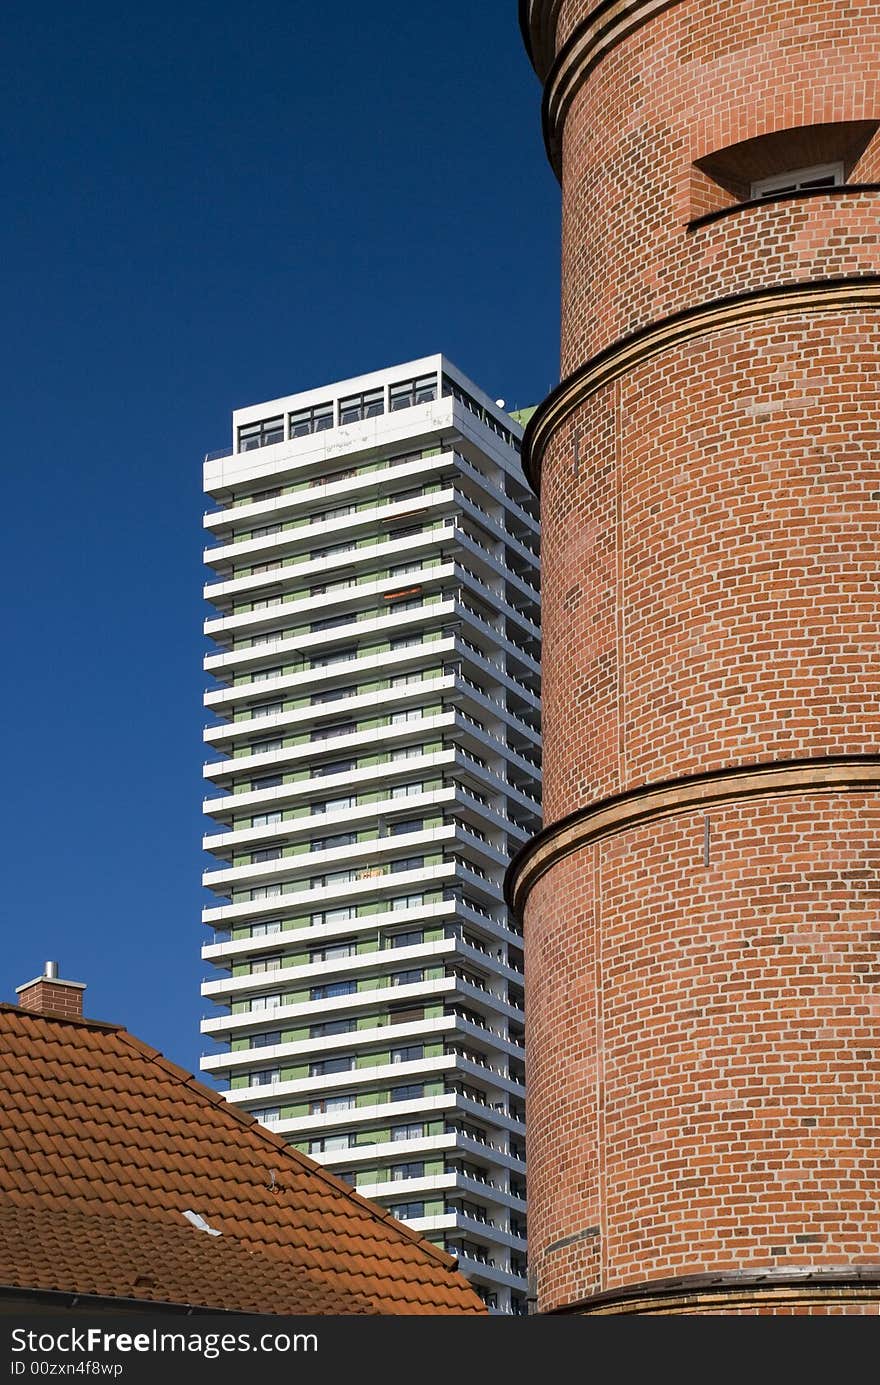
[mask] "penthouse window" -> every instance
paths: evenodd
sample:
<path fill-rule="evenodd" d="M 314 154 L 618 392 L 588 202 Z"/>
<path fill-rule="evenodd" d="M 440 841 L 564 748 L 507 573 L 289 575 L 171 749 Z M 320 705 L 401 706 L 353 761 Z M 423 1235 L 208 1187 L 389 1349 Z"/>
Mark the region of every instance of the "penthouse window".
<path fill-rule="evenodd" d="M 333 427 L 333 406 L 332 401 L 289 413 L 289 437 L 294 438 L 308 435 L 329 429 Z"/>
<path fill-rule="evenodd" d="M 380 388 L 347 397 L 339 402 L 340 424 L 347 424 L 384 414 L 384 390 Z"/>
<path fill-rule="evenodd" d="M 519 451 L 520 445 L 514 434 L 497 419 L 493 413 L 475 400 L 459 385 L 448 376 L 443 375 L 443 397 L 451 397 L 460 403 L 515 450 Z"/>
<path fill-rule="evenodd" d="M 284 434 L 283 423 L 283 417 L 277 417 L 239 428 L 238 437 L 238 452 L 244 452 L 283 441 Z"/>
<path fill-rule="evenodd" d="M 391 411 L 395 411 L 435 400 L 437 396 L 437 380 L 435 375 L 428 375 L 399 383 L 390 387 L 390 405 Z"/>

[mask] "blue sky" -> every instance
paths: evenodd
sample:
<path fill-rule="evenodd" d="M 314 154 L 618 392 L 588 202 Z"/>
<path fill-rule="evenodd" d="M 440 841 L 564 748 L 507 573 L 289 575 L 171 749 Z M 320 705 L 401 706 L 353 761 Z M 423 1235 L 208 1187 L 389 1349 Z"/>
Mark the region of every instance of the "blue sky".
<path fill-rule="evenodd" d="M 200 1055 L 201 906 L 202 618 L 201 457 L 228 441 L 231 409 L 441 350 L 493 395 L 519 408 L 543 398 L 558 376 L 558 188 L 545 161 L 540 134 L 540 91 L 521 45 L 514 0 L 312 5 L 285 0 L 119 3 L 7 0 L 3 23 L 7 63 L 1 98 L 5 198 L 0 230 L 3 300 L 5 667 L 2 685 L 6 764 L 3 999 L 57 957 L 64 975 L 87 982 L 86 1013 L 120 1022 L 191 1070 Z"/>

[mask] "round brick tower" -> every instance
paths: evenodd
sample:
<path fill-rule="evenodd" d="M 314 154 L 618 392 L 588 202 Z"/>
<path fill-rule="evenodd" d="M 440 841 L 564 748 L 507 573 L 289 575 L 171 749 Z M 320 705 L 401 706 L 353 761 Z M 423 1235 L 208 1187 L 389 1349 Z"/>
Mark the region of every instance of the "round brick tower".
<path fill-rule="evenodd" d="M 876 1313 L 880 1307 L 880 587 L 880 254 L 880 0 L 523 0 L 520 23 L 544 90 L 544 136 L 563 194 L 562 381 L 529 423 L 524 452 L 527 473 L 542 499 L 546 827 L 511 866 L 507 890 L 526 923 L 530 1261 L 539 1311 L 610 1313 Z"/>

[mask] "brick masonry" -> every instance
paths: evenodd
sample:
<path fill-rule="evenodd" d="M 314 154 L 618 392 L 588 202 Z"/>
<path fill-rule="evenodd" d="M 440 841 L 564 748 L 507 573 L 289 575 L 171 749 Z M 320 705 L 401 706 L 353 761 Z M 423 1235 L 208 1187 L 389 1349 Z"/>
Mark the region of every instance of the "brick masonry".
<path fill-rule="evenodd" d="M 791 792 L 681 809 L 657 821 L 625 826 L 567 854 L 532 882 L 526 908 L 530 1261 L 541 1310 L 768 1313 L 876 1313 L 880 1288 L 878 1000 L 880 923 L 880 794 L 844 784 L 834 791 L 807 784 Z M 880 314 L 869 306 L 841 311 L 798 308 L 712 331 L 697 329 L 583 398 L 555 427 L 541 466 L 545 829 L 620 794 L 751 765 L 880 760 L 877 555 L 880 536 Z M 712 196 L 693 160 L 789 127 L 880 118 L 880 0 L 834 6 L 827 0 L 678 0 L 627 34 L 601 58 L 571 101 L 563 127 L 563 376 L 668 315 L 760 289 L 878 274 L 878 192 L 870 189 L 748 206 L 695 229 Z M 562 0 L 556 46 L 597 9 L 585 0 Z M 874 136 L 850 173 L 850 182 L 880 182 L 880 138 Z M 651 1296 L 644 1286 L 688 1281 L 694 1285 Z"/>
<path fill-rule="evenodd" d="M 83 986 L 69 984 L 51 979 L 39 979 L 18 993 L 18 1003 L 20 1007 L 37 1013 L 58 1015 L 68 1018 L 78 1018 L 82 1016 L 83 1008 Z"/>

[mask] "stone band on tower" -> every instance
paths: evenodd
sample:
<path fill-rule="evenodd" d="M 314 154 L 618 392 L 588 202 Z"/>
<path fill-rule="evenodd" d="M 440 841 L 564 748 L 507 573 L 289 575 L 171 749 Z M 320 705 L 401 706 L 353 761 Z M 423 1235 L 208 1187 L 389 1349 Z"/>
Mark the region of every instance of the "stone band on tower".
<path fill-rule="evenodd" d="M 880 549 L 880 253 L 880 0 L 601 0 L 522 0 L 522 30 L 544 88 L 544 134 L 563 197 L 562 382 L 531 420 L 523 447 L 526 470 L 541 495 L 543 582 L 544 828 L 510 868 L 508 895 L 525 917 L 530 1191 L 530 1265 L 540 1311 L 702 1313 L 876 1313 L 880 1299 L 878 1000 L 880 917 L 880 685 L 877 572 Z"/>

